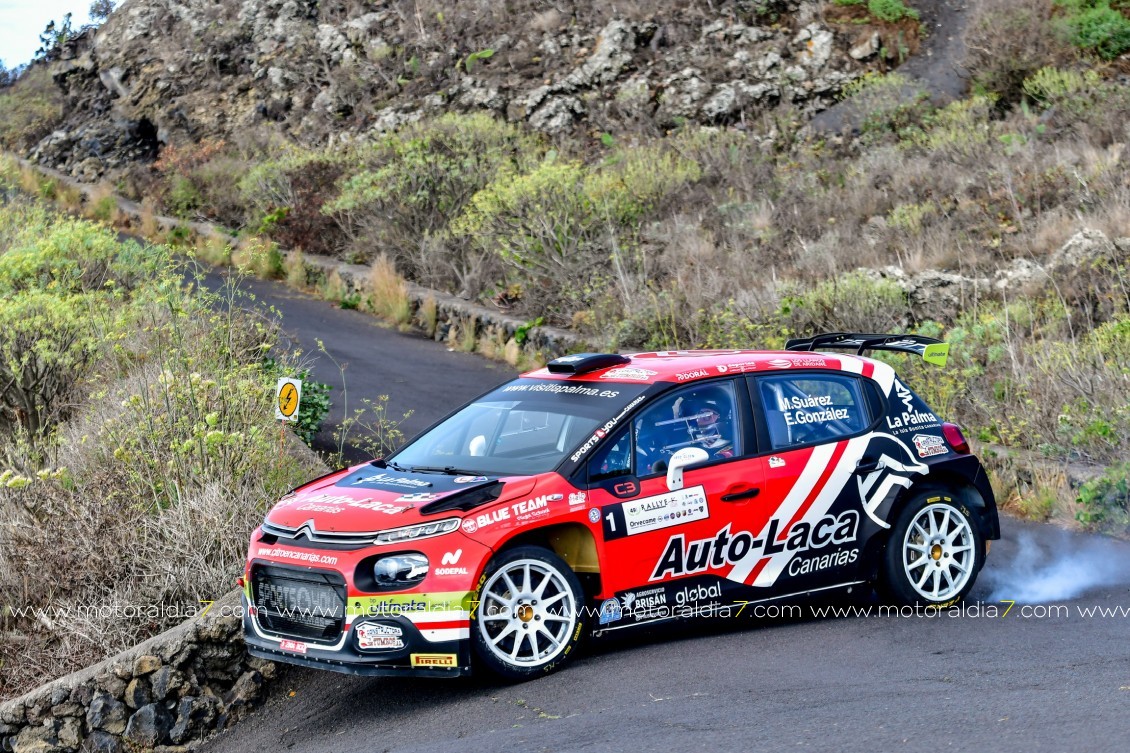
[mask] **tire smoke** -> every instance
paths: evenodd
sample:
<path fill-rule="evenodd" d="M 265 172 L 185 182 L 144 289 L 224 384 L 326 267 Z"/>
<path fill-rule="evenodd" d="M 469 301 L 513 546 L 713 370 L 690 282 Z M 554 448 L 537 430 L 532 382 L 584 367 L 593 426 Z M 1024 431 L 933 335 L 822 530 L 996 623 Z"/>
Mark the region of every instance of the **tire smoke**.
<path fill-rule="evenodd" d="M 1061 531 L 1055 540 L 1039 542 L 1030 532 L 1022 532 L 1017 539 L 1018 548 L 1014 558 L 1002 568 L 986 568 L 983 575 L 992 589 L 990 600 L 1014 600 L 1021 603 L 1034 604 L 1067 600 L 1074 598 L 1093 588 L 1130 582 L 1130 547 L 1120 542 L 1092 537 L 1085 539 Z"/>

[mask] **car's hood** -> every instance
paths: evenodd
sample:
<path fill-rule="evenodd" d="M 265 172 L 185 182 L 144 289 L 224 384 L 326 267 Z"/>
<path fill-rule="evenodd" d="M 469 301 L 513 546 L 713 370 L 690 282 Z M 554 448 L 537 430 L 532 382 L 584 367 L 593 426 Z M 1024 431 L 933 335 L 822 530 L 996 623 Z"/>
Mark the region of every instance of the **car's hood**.
<path fill-rule="evenodd" d="M 391 467 L 382 468 L 367 463 L 304 486 L 281 500 L 266 517 L 271 524 L 294 529 L 311 522 L 315 530 L 325 532 L 369 532 L 389 529 L 444 517 L 449 515 L 422 515 L 419 509 L 445 499 L 455 502 L 455 495 L 463 496 L 488 487 L 495 487 L 500 480 L 506 483 L 506 493 L 515 485 L 531 488 L 530 477 L 460 476 L 437 473 L 416 473 L 399 471 Z M 462 515 L 461 510 L 449 514 Z"/>

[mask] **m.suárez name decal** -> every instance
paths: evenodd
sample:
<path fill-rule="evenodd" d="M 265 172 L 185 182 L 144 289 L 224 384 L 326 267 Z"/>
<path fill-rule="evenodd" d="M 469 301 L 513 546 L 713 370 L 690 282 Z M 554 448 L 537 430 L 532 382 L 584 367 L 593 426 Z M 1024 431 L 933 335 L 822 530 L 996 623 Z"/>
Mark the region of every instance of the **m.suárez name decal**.
<path fill-rule="evenodd" d="M 849 509 L 837 516 L 825 515 L 813 523 L 801 521 L 792 526 L 785 541 L 778 541 L 781 519 L 774 518 L 770 520 L 764 539 L 754 537 L 752 533 L 745 531 L 731 533 L 729 523 L 713 537 L 687 542 L 683 533 L 671 537 L 649 580 L 654 581 L 670 577 L 678 577 L 735 564 L 758 550 L 761 556 L 768 556 L 783 552 L 796 553 L 845 543 L 856 539 L 859 525 L 859 513 Z"/>

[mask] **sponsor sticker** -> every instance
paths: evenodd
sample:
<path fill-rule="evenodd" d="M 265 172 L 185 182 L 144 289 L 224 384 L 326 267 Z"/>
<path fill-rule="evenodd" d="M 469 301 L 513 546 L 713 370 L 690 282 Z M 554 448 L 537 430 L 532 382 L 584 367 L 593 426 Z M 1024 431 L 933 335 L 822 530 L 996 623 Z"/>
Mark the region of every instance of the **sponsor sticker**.
<path fill-rule="evenodd" d="M 437 493 L 418 493 L 420 492 L 402 495 L 394 500 L 396 502 L 427 502 L 439 498 L 441 495 Z"/>
<path fill-rule="evenodd" d="M 588 513 L 588 517 L 591 523 L 599 523 L 601 518 L 601 514 L 599 508 L 591 508 Z"/>
<path fill-rule="evenodd" d="M 345 495 L 332 495 L 324 493 L 308 497 L 297 497 L 297 510 L 336 513 L 347 507 L 388 514 L 397 514 L 404 511 L 404 506 L 378 501 L 371 498 L 356 499 Z"/>
<path fill-rule="evenodd" d="M 676 374 L 677 381 L 681 382 L 695 379 L 709 376 L 709 372 L 703 369 L 696 369 L 690 371 Z"/>
<path fill-rule="evenodd" d="M 286 639 L 285 639 L 280 642 L 279 646 L 280 650 L 289 651 L 294 653 L 303 654 L 303 655 L 307 653 L 307 643 Z"/>
<path fill-rule="evenodd" d="M 791 360 L 787 359 L 771 359 L 767 361 L 769 366 L 779 369 L 788 369 L 793 365 Z"/>
<path fill-rule="evenodd" d="M 798 553 L 825 548 L 855 541 L 859 530 L 860 514 L 853 509 L 836 515 L 828 514 L 812 522 L 800 521 L 785 529 L 790 524 L 779 518 L 771 518 L 762 536 L 756 538 L 748 531 L 732 532 L 729 523 L 712 537 L 688 542 L 681 532 L 670 538 L 650 577 L 652 581 L 685 576 L 738 563 L 755 552 L 759 556 L 770 556 L 781 552 Z"/>
<path fill-rule="evenodd" d="M 402 638 L 402 630 L 398 627 L 372 623 L 363 623 L 356 628 L 358 647 L 364 650 L 394 650 L 404 648 L 405 644 Z"/>
<path fill-rule="evenodd" d="M 786 461 L 782 458 L 778 456 L 770 456 L 768 460 L 768 464 L 770 468 L 781 468 L 786 465 Z"/>
<path fill-rule="evenodd" d="M 661 586 L 635 591 L 630 591 L 620 595 L 623 611 L 637 622 L 654 619 L 665 615 L 668 601 L 666 588 Z"/>
<path fill-rule="evenodd" d="M 584 492 L 573 492 L 569 494 L 568 500 L 570 507 L 579 506 L 584 506 L 587 502 L 587 494 Z"/>
<path fill-rule="evenodd" d="M 390 487 L 394 489 L 405 488 L 427 488 L 432 486 L 432 482 L 409 477 L 402 477 L 383 472 L 381 473 L 360 476 L 349 483 L 350 486 L 367 485 L 379 487 Z"/>
<path fill-rule="evenodd" d="M 453 654 L 411 654 L 410 658 L 412 667 L 423 667 L 446 668 L 457 667 L 457 655 Z"/>
<path fill-rule="evenodd" d="M 599 624 L 603 625 L 618 621 L 623 618 L 623 612 L 619 600 L 612 598 L 604 601 L 601 605 L 599 615 Z"/>
<path fill-rule="evenodd" d="M 458 484 L 463 484 L 483 482 L 488 480 L 488 477 L 484 476 L 458 476 L 453 479 L 453 483 Z"/>
<path fill-rule="evenodd" d="M 944 441 L 941 437 L 934 435 L 917 434 L 912 438 L 918 455 L 923 458 L 942 454 L 949 452 Z"/>
<path fill-rule="evenodd" d="M 473 534 L 479 529 L 473 517 L 470 516 L 463 519 L 461 527 L 464 533 Z"/>
<path fill-rule="evenodd" d="M 603 379 L 617 379 L 639 381 L 647 381 L 652 377 L 657 375 L 657 372 L 650 370 L 637 367 L 623 367 L 609 370 L 600 377 Z"/>
<path fill-rule="evenodd" d="M 704 487 L 700 485 L 623 503 L 623 512 L 627 536 L 644 533 L 707 518 L 709 513 Z"/>

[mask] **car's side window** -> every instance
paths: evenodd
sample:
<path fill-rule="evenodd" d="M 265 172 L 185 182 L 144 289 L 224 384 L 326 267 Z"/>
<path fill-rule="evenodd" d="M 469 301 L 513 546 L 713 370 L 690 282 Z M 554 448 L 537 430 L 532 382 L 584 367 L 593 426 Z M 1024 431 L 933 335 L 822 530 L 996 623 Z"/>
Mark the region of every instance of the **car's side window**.
<path fill-rule="evenodd" d="M 611 439 L 603 444 L 589 462 L 588 475 L 590 481 L 600 480 L 620 476 L 632 474 L 632 457 L 630 427 L 625 427 Z"/>
<path fill-rule="evenodd" d="M 688 386 L 654 402 L 632 424 L 635 435 L 635 458 L 638 476 L 665 471 L 670 457 L 674 452 L 685 447 L 699 447 L 707 451 L 713 460 L 737 456 L 742 452 L 738 405 L 732 382 L 715 382 Z"/>
<path fill-rule="evenodd" d="M 850 376 L 827 374 L 790 374 L 759 378 L 759 388 L 772 448 L 776 450 L 834 440 L 861 432 L 870 424 L 869 411 L 858 380 Z"/>

